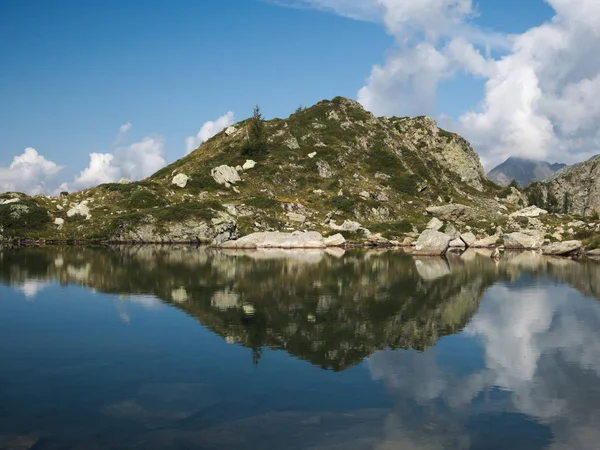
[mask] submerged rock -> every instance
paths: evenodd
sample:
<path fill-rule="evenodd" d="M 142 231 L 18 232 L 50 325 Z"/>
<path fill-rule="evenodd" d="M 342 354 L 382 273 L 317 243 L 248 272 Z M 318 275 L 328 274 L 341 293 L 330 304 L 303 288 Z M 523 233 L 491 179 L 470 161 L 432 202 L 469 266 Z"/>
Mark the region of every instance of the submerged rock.
<path fill-rule="evenodd" d="M 427 230 L 422 233 L 417 241 L 415 248 L 415 255 L 436 255 L 434 256 L 444 255 L 448 249 L 451 241 L 451 237 L 443 233 L 432 230 Z"/>

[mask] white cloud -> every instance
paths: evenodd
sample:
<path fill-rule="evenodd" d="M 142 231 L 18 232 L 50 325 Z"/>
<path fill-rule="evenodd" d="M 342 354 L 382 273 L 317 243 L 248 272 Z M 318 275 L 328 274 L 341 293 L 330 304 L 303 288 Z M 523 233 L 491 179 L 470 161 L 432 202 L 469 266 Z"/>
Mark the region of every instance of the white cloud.
<path fill-rule="evenodd" d="M 383 24 L 387 32 L 395 38 L 395 48 L 390 51 L 383 65 L 374 66 L 366 84 L 358 93 L 358 100 L 376 114 L 436 114 L 437 90 L 440 81 L 453 78 L 458 72 L 487 79 L 485 93 L 479 106 L 459 116 L 453 126 L 470 140 L 488 167 L 512 155 L 569 162 L 584 160 L 600 151 L 600 103 L 596 101 L 600 93 L 600 60 L 596 55 L 600 40 L 600 3 L 596 0 L 545 0 L 556 12 L 552 19 L 517 35 L 485 30 L 476 26 L 477 11 L 473 0 L 287 0 L 277 2 L 290 6 L 309 7 L 360 20 L 372 20 Z"/>
<path fill-rule="evenodd" d="M 230 111 L 225 114 L 214 121 L 208 121 L 203 124 L 195 137 L 191 136 L 186 139 L 186 154 L 190 153 L 197 148 L 203 143 L 234 123 L 234 113 Z"/>
<path fill-rule="evenodd" d="M 124 147 L 119 147 L 112 153 L 90 153 L 90 165 L 82 172 L 68 188 L 83 189 L 95 186 L 102 183 L 115 182 L 123 178 L 137 181 L 150 175 L 166 165 L 164 154 L 164 142 L 161 138 L 147 137 L 140 141 Z"/>
<path fill-rule="evenodd" d="M 38 194 L 47 192 L 53 189 L 56 183 L 57 176 L 63 168 L 55 163 L 48 160 L 37 152 L 34 148 L 29 147 L 24 150 L 23 155 L 15 156 L 11 164 L 7 167 L 0 167 L 0 192 L 13 191 L 24 192 L 28 194 Z"/>

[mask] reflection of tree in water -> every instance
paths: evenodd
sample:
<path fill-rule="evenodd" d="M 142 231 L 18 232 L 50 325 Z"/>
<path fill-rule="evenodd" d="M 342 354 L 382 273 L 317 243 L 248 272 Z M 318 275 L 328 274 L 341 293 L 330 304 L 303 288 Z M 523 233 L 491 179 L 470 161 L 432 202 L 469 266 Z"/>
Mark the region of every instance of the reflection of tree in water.
<path fill-rule="evenodd" d="M 204 248 L 143 246 L 115 248 L 53 248 L 3 249 L 0 253 L 0 280 L 10 284 L 21 284 L 28 280 L 53 280 L 90 287 L 103 292 L 125 295 L 151 294 L 182 309 L 228 341 L 238 343 L 252 349 L 252 361 L 257 364 L 263 347 L 284 350 L 317 366 L 335 370 L 343 370 L 356 364 L 377 350 L 387 348 L 424 350 L 434 345 L 440 337 L 459 332 L 474 314 L 486 289 L 498 279 L 512 279 L 525 270 L 533 274 L 557 276 L 581 287 L 583 291 L 598 293 L 597 265 L 543 259 L 529 254 L 510 255 L 497 266 L 486 255 L 473 253 L 448 259 L 422 259 L 417 261 L 402 252 L 386 251 L 351 251 L 340 257 L 317 251 L 226 252 Z"/>

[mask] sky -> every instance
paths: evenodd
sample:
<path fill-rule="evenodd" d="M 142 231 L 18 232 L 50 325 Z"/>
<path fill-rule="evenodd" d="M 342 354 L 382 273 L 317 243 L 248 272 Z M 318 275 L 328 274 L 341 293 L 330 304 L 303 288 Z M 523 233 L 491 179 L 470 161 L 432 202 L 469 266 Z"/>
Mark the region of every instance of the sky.
<path fill-rule="evenodd" d="M 472 144 L 488 170 L 511 155 L 571 163 L 599 154 L 600 134 L 600 61 L 595 52 L 600 43 L 600 3 L 596 0 L 278 0 L 105 0 L 101 2 L 21 0 L 0 3 L 0 191 L 54 194 L 62 190 L 73 191 L 124 178 L 139 180 L 190 152 L 225 127 L 251 116 L 253 106 L 258 103 L 267 118 L 286 117 L 298 107 L 340 95 L 356 99 L 376 115 L 430 115 L 444 128 L 463 134 Z"/>

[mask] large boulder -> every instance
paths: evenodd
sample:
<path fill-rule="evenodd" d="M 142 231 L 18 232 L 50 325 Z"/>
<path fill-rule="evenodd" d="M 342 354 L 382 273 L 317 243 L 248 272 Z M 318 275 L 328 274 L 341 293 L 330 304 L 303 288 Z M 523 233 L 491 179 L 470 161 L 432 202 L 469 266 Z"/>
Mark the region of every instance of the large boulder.
<path fill-rule="evenodd" d="M 523 232 L 516 232 L 504 235 L 503 237 L 504 243 L 505 248 L 510 249 L 539 249 L 543 246 L 544 242 L 544 236 L 541 232 L 529 231 L 527 233 Z"/>
<path fill-rule="evenodd" d="M 458 238 L 453 240 L 450 243 L 450 248 L 466 248 L 467 246 L 465 242 L 462 239 Z"/>
<path fill-rule="evenodd" d="M 571 241 L 557 242 L 544 246 L 542 249 L 543 254 L 547 255 L 562 256 L 568 256 L 580 253 L 582 248 L 582 241 L 573 240 Z"/>
<path fill-rule="evenodd" d="M 175 175 L 173 179 L 172 180 L 172 184 L 173 184 L 181 188 L 185 188 L 189 180 L 188 176 L 182 173 L 178 173 L 180 174 Z"/>
<path fill-rule="evenodd" d="M 476 248 L 484 248 L 495 247 L 500 239 L 500 236 L 496 235 L 492 235 L 494 236 L 488 236 L 484 238 L 478 240 L 472 243 L 469 247 Z"/>
<path fill-rule="evenodd" d="M 332 230 L 339 231 L 353 232 L 357 232 L 364 229 L 360 223 L 353 221 L 345 220 L 342 225 L 337 225 L 334 220 L 330 220 L 329 226 Z"/>
<path fill-rule="evenodd" d="M 297 232 L 292 233 L 270 232 L 260 232 L 251 234 L 234 241 L 225 242 L 218 245 L 222 248 L 229 248 L 234 249 L 239 248 L 244 249 L 267 248 L 325 248 L 326 246 L 323 236 L 317 232 Z"/>
<path fill-rule="evenodd" d="M 419 237 L 415 246 L 415 255 L 436 256 L 444 255 L 447 251 L 452 240 L 450 236 L 440 232 L 432 230 L 425 230 Z"/>
<path fill-rule="evenodd" d="M 533 218 L 548 214 L 548 211 L 547 211 L 536 206 L 531 206 L 526 208 L 525 208 L 514 213 L 510 214 L 510 217 L 520 217 Z"/>
<path fill-rule="evenodd" d="M 229 187 L 236 184 L 242 180 L 235 168 L 227 165 L 223 165 L 212 169 L 211 174 L 216 183 Z"/>
<path fill-rule="evenodd" d="M 246 160 L 242 167 L 243 170 L 248 170 L 253 168 L 256 166 L 256 162 L 253 160 Z"/>
<path fill-rule="evenodd" d="M 472 208 L 465 205 L 457 204 L 448 204 L 450 205 L 436 206 L 430 207 L 426 209 L 427 213 L 441 220 L 445 221 L 449 221 L 468 220 L 472 218 L 474 214 Z"/>
<path fill-rule="evenodd" d="M 78 215 L 86 218 L 86 220 L 91 218 L 91 215 L 90 210 L 88 206 L 88 201 L 84 201 L 80 203 L 73 206 L 68 210 L 67 215 L 69 217 L 73 217 Z"/>
<path fill-rule="evenodd" d="M 327 247 L 332 247 L 341 246 L 345 244 L 346 240 L 343 235 L 339 233 L 324 239 L 324 242 Z"/>

